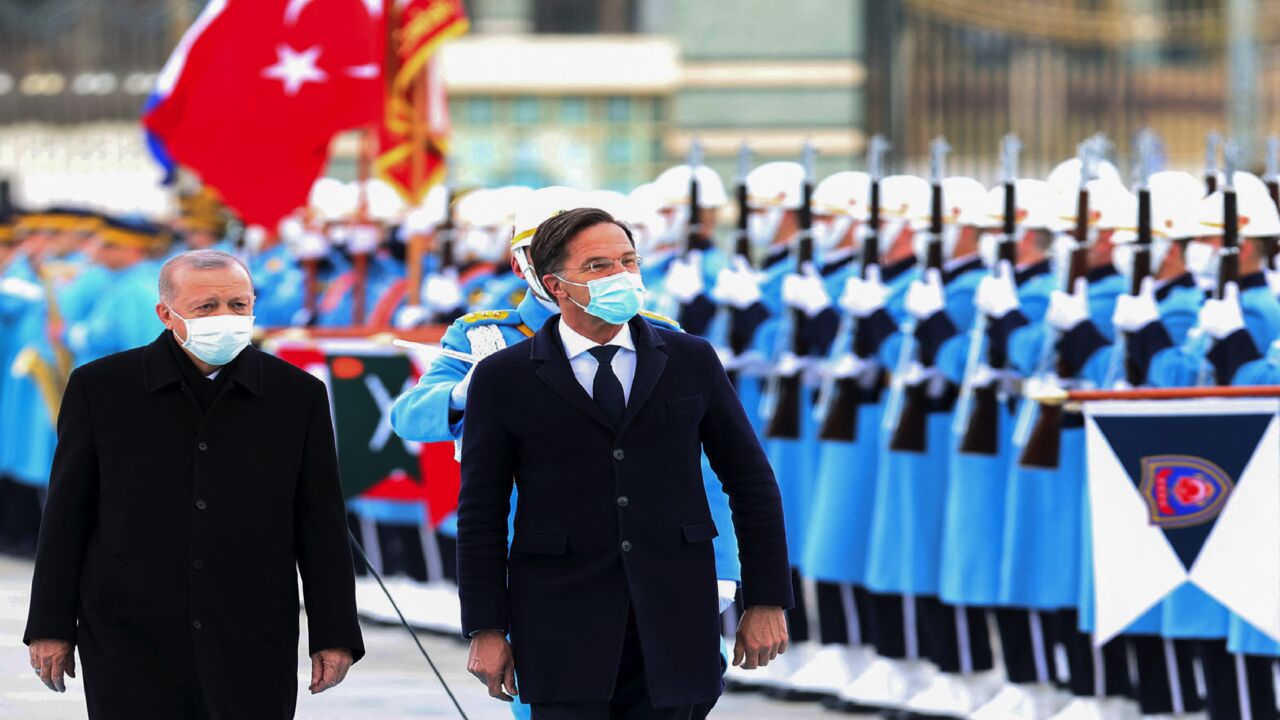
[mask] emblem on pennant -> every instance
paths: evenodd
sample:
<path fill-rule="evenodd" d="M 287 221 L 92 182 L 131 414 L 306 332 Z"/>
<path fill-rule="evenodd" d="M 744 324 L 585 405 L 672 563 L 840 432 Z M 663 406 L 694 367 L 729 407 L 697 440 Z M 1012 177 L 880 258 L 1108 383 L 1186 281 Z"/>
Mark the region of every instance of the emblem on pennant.
<path fill-rule="evenodd" d="M 1217 465 L 1205 459 L 1189 455 L 1160 455 L 1142 458 L 1142 479 L 1140 491 L 1148 507 L 1150 523 L 1161 528 L 1179 528 L 1195 526 L 1210 521 L 1219 515 L 1234 488 L 1233 480 Z"/>

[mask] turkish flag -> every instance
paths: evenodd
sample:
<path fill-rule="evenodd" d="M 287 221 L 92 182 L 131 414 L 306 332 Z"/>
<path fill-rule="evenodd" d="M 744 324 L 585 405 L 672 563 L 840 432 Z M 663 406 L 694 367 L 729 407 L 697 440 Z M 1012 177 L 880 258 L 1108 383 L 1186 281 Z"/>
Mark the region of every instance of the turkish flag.
<path fill-rule="evenodd" d="M 143 119 L 145 126 L 161 139 L 175 161 L 193 171 L 247 222 L 271 227 L 305 202 L 311 186 L 324 167 L 331 138 L 340 131 L 377 122 L 383 117 L 383 65 L 385 42 L 381 0 L 211 0 L 170 58 L 157 82 L 159 100 Z"/>

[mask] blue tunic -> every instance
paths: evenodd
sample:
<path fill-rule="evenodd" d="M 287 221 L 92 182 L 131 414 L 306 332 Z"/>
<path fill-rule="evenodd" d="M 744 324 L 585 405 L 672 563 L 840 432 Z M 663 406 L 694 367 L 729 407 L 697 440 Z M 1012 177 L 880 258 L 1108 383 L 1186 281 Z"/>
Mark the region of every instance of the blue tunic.
<path fill-rule="evenodd" d="M 302 308 L 305 297 L 305 274 L 285 245 L 278 244 L 252 258 L 248 264 L 254 283 L 256 295 L 254 311 L 256 325 L 263 327 L 285 327 L 293 324 Z"/>
<path fill-rule="evenodd" d="M 1026 468 L 1014 460 L 1010 464 L 1004 515 L 998 604 L 1042 610 L 1077 608 L 1081 590 L 1082 564 L 1086 562 L 1082 529 L 1085 524 L 1084 440 L 1082 428 L 1063 428 L 1058 469 Z M 1116 298 L 1124 291 L 1125 279 L 1112 271 L 1094 272 L 1088 290 L 1089 318 L 1109 340 Z M 1022 374 L 1031 375 L 1036 371 L 1045 343 L 1056 335 L 1043 321 L 1014 330 L 1009 339 L 1009 360 Z M 1018 419 L 1033 417 L 1037 403 L 1022 399 Z M 1013 458 L 1020 457 L 1025 439 L 1016 437 L 1012 448 Z"/>
<path fill-rule="evenodd" d="M 882 422 L 874 504 L 868 548 L 867 587 L 878 592 L 923 595 L 939 595 L 942 532 L 949 471 L 949 458 L 952 441 L 953 410 L 929 413 L 926 422 L 927 449 L 922 453 L 896 451 L 888 449 L 894 429 Z M 974 319 L 973 295 L 985 271 L 975 265 L 945 283 L 945 313 L 956 328 L 968 328 Z M 904 331 L 886 341 L 889 351 L 880 353 L 883 361 L 894 360 L 892 367 L 898 367 L 903 342 L 919 343 L 913 338 L 907 338 Z M 919 272 L 905 273 L 914 281 Z M 938 359 L 944 355 L 939 347 Z"/>

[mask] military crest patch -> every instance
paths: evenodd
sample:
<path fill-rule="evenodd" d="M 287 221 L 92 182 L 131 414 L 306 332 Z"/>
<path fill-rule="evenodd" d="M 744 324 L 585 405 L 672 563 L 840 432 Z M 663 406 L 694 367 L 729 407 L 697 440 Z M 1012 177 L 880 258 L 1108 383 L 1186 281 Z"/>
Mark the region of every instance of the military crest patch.
<path fill-rule="evenodd" d="M 1148 507 L 1150 524 L 1163 528 L 1179 528 L 1195 526 L 1211 521 L 1219 515 L 1234 488 L 1234 482 L 1218 465 L 1205 459 L 1189 455 L 1159 455 L 1141 458 L 1142 476 L 1140 492 Z"/>

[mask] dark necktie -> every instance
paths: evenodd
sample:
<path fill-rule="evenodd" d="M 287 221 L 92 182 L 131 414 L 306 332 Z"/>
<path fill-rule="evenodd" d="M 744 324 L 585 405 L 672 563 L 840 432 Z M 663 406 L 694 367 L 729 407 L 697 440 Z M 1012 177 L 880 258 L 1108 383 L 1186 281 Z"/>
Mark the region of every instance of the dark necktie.
<path fill-rule="evenodd" d="M 625 398 L 622 386 L 612 367 L 612 359 L 620 348 L 615 345 L 592 347 L 588 352 L 594 356 L 599 364 L 593 382 L 593 398 L 614 426 L 620 424 L 625 408 Z"/>

